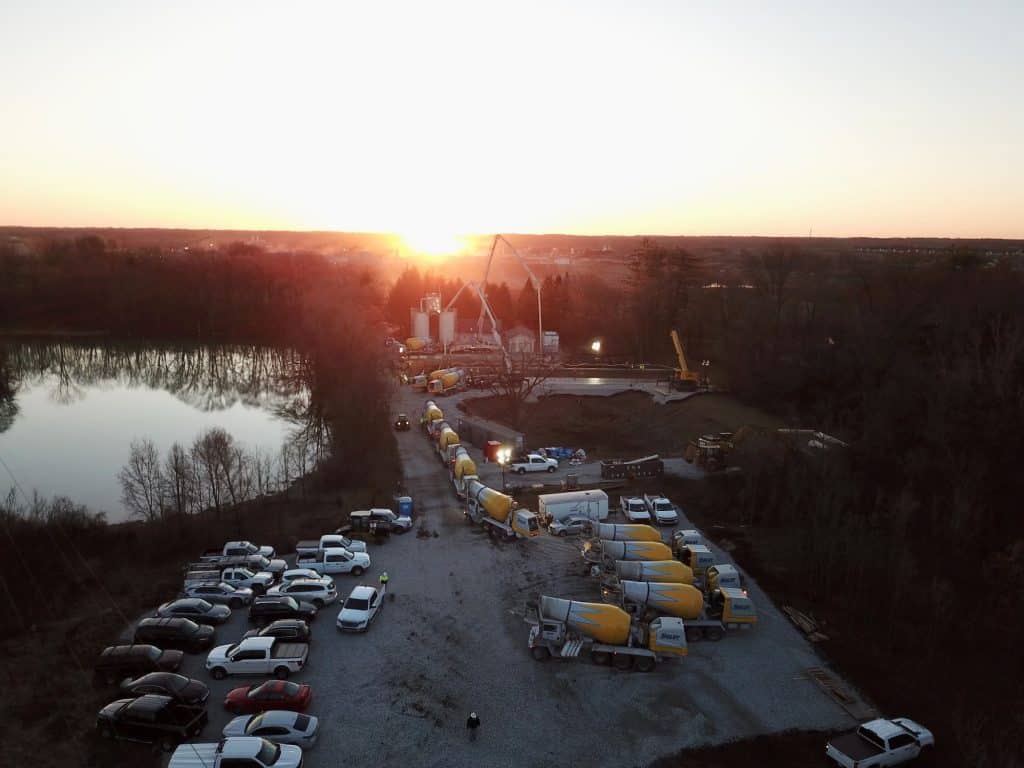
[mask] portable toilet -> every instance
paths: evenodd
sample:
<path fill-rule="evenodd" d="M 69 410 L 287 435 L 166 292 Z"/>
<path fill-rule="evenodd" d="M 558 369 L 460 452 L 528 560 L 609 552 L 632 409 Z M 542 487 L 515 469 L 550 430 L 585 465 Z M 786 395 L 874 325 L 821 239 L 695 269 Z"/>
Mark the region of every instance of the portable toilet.
<path fill-rule="evenodd" d="M 501 446 L 501 442 L 494 440 L 488 440 L 484 447 L 484 452 L 486 461 L 491 462 L 497 462 L 498 452 Z"/>
<path fill-rule="evenodd" d="M 406 517 L 413 518 L 413 501 L 411 496 L 401 496 L 397 498 L 398 514 L 401 517 Z"/>

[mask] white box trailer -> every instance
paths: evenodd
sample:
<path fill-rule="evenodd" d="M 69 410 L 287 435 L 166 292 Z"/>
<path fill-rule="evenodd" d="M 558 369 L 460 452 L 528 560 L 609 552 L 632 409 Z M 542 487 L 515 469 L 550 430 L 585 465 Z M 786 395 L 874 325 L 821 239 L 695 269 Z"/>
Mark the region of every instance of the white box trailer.
<path fill-rule="evenodd" d="M 580 515 L 596 521 L 606 520 L 609 512 L 607 492 L 599 489 L 592 489 L 559 493 L 545 494 L 538 496 L 538 512 L 545 524 L 562 520 L 571 515 Z"/>

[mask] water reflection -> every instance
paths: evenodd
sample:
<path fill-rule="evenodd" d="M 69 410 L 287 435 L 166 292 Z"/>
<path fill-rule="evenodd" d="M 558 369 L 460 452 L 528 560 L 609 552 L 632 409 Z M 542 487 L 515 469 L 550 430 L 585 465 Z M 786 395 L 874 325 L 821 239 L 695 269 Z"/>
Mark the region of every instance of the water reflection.
<path fill-rule="evenodd" d="M 46 495 L 60 493 L 115 513 L 120 506 L 116 475 L 128 457 L 130 443 L 137 438 L 152 438 L 163 454 L 178 442 L 187 449 L 200 433 L 213 426 L 224 428 L 270 462 L 294 465 L 282 475 L 286 483 L 302 468 L 310 469 L 325 456 L 330 442 L 321 407 L 310 393 L 311 366 L 306 358 L 295 350 L 243 345 L 175 345 L 143 346 L 92 340 L 44 340 L 0 344 L 0 452 L 15 465 L 21 483 Z"/>

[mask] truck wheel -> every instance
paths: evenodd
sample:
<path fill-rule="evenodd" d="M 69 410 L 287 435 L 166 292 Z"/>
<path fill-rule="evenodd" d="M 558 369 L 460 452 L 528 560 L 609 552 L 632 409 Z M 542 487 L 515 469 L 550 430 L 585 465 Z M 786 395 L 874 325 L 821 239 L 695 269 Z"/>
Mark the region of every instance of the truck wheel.
<path fill-rule="evenodd" d="M 562 530 L 557 534 L 561 537 L 566 537 L 568 532 L 566 530 Z"/>
<path fill-rule="evenodd" d="M 525 475 L 526 471 L 525 467 L 521 467 L 516 470 L 517 474 L 521 475 Z"/>
<path fill-rule="evenodd" d="M 363 568 L 359 566 L 354 566 L 351 571 L 352 575 L 358 577 L 363 573 Z"/>
<path fill-rule="evenodd" d="M 608 665 L 611 661 L 611 654 L 603 651 L 596 651 L 591 654 L 591 659 L 594 664 L 603 666 Z"/>
<path fill-rule="evenodd" d="M 288 668 L 283 666 L 279 666 L 274 670 L 274 674 L 276 678 L 280 680 L 284 680 L 288 678 L 290 672 Z"/>
<path fill-rule="evenodd" d="M 635 664 L 635 669 L 640 672 L 650 672 L 655 668 L 656 662 L 654 658 L 645 656 L 641 656 L 636 659 Z"/>
<path fill-rule="evenodd" d="M 721 640 L 723 636 L 723 632 L 721 628 L 715 627 L 711 627 L 706 630 L 705 635 L 708 640 L 717 642 Z"/>
<path fill-rule="evenodd" d="M 230 607 L 234 610 L 240 609 L 242 607 L 242 603 L 241 599 L 237 598 L 232 598 L 229 603 Z"/>
<path fill-rule="evenodd" d="M 214 667 L 211 671 L 211 677 L 216 680 L 223 680 L 226 676 L 226 670 L 222 668 L 218 667 Z"/>
<path fill-rule="evenodd" d="M 550 465 L 547 469 L 547 472 L 550 473 L 554 473 L 556 470 L 556 468 L 551 466 Z"/>
<path fill-rule="evenodd" d="M 697 627 L 686 627 L 685 631 L 687 642 L 697 642 L 703 639 L 703 632 L 701 628 Z"/>
<path fill-rule="evenodd" d="M 615 654 L 613 658 L 613 663 L 616 669 L 624 671 L 630 670 L 633 665 L 633 656 L 626 654 Z"/>
<path fill-rule="evenodd" d="M 545 646 L 535 646 L 531 648 L 531 654 L 534 659 L 542 662 L 548 660 L 550 657 L 550 652 Z"/>

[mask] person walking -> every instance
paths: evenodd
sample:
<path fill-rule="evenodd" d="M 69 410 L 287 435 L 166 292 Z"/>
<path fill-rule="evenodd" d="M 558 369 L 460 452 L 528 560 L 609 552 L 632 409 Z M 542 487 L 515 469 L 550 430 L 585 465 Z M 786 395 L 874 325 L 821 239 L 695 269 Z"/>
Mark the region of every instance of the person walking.
<path fill-rule="evenodd" d="M 389 580 L 389 577 L 386 571 L 383 571 L 379 577 L 379 581 L 380 587 L 382 592 L 385 591 Z"/>
<path fill-rule="evenodd" d="M 469 735 L 469 739 L 471 742 L 476 740 L 477 730 L 481 726 L 481 721 L 476 712 L 471 712 L 466 722 L 466 727 Z"/>

